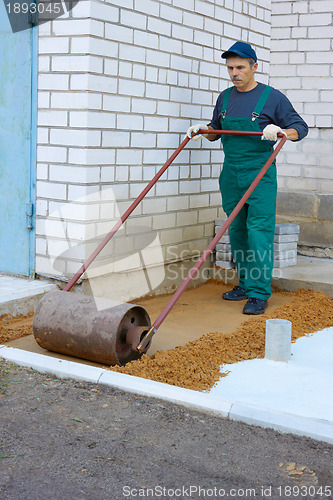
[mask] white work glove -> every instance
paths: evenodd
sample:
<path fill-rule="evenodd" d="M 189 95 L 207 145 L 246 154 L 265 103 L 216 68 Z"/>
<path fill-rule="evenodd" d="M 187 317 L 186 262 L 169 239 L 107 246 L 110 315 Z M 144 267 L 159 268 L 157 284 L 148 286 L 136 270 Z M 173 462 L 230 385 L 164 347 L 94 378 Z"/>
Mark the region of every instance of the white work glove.
<path fill-rule="evenodd" d="M 268 124 L 263 130 L 263 135 L 261 139 L 263 140 L 276 141 L 277 139 L 277 134 L 280 133 L 284 134 L 287 138 L 287 135 L 285 131 L 283 130 L 278 126 L 273 124 Z"/>
<path fill-rule="evenodd" d="M 208 126 L 201 124 L 197 124 L 192 126 L 187 130 L 186 136 L 195 141 L 200 140 L 205 136 L 203 135 L 197 135 L 192 138 L 192 133 L 195 133 L 202 129 L 206 130 L 210 130 L 208 128 Z"/>

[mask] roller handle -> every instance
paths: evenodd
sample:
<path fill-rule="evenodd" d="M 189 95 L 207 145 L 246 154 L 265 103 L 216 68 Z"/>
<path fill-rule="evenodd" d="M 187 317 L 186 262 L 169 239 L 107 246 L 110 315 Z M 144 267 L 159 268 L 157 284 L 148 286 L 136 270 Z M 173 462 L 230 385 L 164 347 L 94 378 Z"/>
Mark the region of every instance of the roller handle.
<path fill-rule="evenodd" d="M 114 235 L 127 219 L 163 174 L 178 155 L 190 140 L 190 138 L 186 136 L 185 138 L 179 146 L 157 173 L 127 210 L 121 217 L 103 240 L 83 264 L 77 272 L 66 285 L 62 291 L 70 291 L 91 264 L 104 248 Z M 218 135 L 245 135 L 258 136 L 262 135 L 262 132 L 250 131 L 214 130 L 214 133 Z M 204 130 L 200 130 L 196 133 L 192 134 L 192 137 L 201 133 L 208 133 Z M 278 136 L 285 136 L 282 134 L 278 134 Z"/>
<path fill-rule="evenodd" d="M 186 278 L 178 289 L 162 312 L 155 321 L 147 333 L 143 338 L 137 348 L 138 352 L 144 352 L 148 344 L 177 301 L 213 250 L 225 232 L 229 227 L 244 205 L 280 151 L 287 139 L 284 134 L 279 133 L 278 136 L 281 137 L 281 140 L 272 153 L 259 173 L 245 193 L 212 241 L 191 270 Z M 262 135 L 262 132 L 251 132 L 247 135 Z M 231 133 L 235 131 L 227 131 Z M 199 130 L 198 133 L 203 132 Z"/>

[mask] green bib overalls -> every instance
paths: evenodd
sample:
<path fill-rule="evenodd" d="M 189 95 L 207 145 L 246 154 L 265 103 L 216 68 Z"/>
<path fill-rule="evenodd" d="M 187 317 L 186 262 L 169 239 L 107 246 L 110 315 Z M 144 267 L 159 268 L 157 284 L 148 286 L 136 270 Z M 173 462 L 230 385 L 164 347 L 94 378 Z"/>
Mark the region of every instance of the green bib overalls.
<path fill-rule="evenodd" d="M 276 213 L 277 177 L 275 160 L 231 225 L 229 230 L 232 253 L 235 262 L 240 286 L 245 288 L 248 297 L 256 297 L 266 301 L 270 296 L 274 254 L 274 241 Z M 259 136 L 235 136 L 221 135 L 225 157 L 219 181 L 224 212 L 229 216 L 273 151 L 273 147 Z M 228 116 L 227 109 L 231 87 L 225 91 L 221 114 L 221 129 L 228 130 L 259 131 L 258 119 L 272 87 L 266 86 L 250 118 L 233 118 Z"/>

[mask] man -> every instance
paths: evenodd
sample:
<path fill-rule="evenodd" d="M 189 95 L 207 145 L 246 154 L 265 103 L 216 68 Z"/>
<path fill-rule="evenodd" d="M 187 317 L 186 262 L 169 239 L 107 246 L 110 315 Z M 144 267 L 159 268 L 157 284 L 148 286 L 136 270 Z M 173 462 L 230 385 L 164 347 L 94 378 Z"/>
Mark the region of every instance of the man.
<path fill-rule="evenodd" d="M 307 125 L 294 109 L 289 100 L 279 91 L 271 87 L 255 81 L 255 73 L 258 67 L 256 54 L 250 44 L 238 41 L 220 56 L 226 60 L 228 73 L 234 86 L 223 91 L 218 97 L 211 122 L 207 126 L 199 124 L 189 128 L 187 133 L 189 137 L 200 129 L 206 129 L 210 131 L 222 129 L 229 130 L 263 131 L 263 136 L 247 136 L 221 135 L 225 157 L 219 181 L 224 212 L 229 216 L 272 152 L 274 143 L 277 139 L 277 133 L 284 133 L 289 140 L 296 141 L 303 139 L 307 135 L 308 129 Z M 230 291 L 223 294 L 223 299 L 235 301 L 248 299 L 243 310 L 243 314 L 261 314 L 265 312 L 271 292 L 271 285 L 274 255 L 274 239 L 276 212 L 276 199 L 277 189 L 276 166 L 275 160 L 231 225 L 229 230 L 232 253 L 236 266 L 239 283 Z M 209 132 L 205 137 L 211 141 L 217 140 L 220 136 Z M 202 139 L 203 135 L 196 135 L 193 140 Z"/>

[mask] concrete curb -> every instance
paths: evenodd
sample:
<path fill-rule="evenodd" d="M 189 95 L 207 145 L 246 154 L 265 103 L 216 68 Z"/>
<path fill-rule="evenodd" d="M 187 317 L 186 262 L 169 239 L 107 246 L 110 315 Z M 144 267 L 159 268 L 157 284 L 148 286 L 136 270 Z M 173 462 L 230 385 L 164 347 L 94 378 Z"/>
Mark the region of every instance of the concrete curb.
<path fill-rule="evenodd" d="M 265 428 L 270 428 L 281 432 L 294 434 L 333 444 L 333 421 L 296 415 L 290 413 L 277 411 L 241 402 L 235 402 L 232 406 L 229 416 L 230 420 L 239 421 L 254 425 L 258 425 Z"/>
<path fill-rule="evenodd" d="M 304 417 L 260 407 L 237 401 L 233 401 L 188 389 L 178 387 L 159 382 L 110 371 L 105 369 L 50 357 L 42 354 L 34 353 L 15 348 L 0 345 L 0 357 L 21 366 L 29 367 L 41 373 L 55 374 L 58 378 L 68 378 L 95 383 L 104 384 L 124 391 L 168 401 L 191 409 L 204 412 L 209 414 L 266 428 L 270 428 L 283 433 L 290 433 L 333 444 L 333 421 Z"/>

